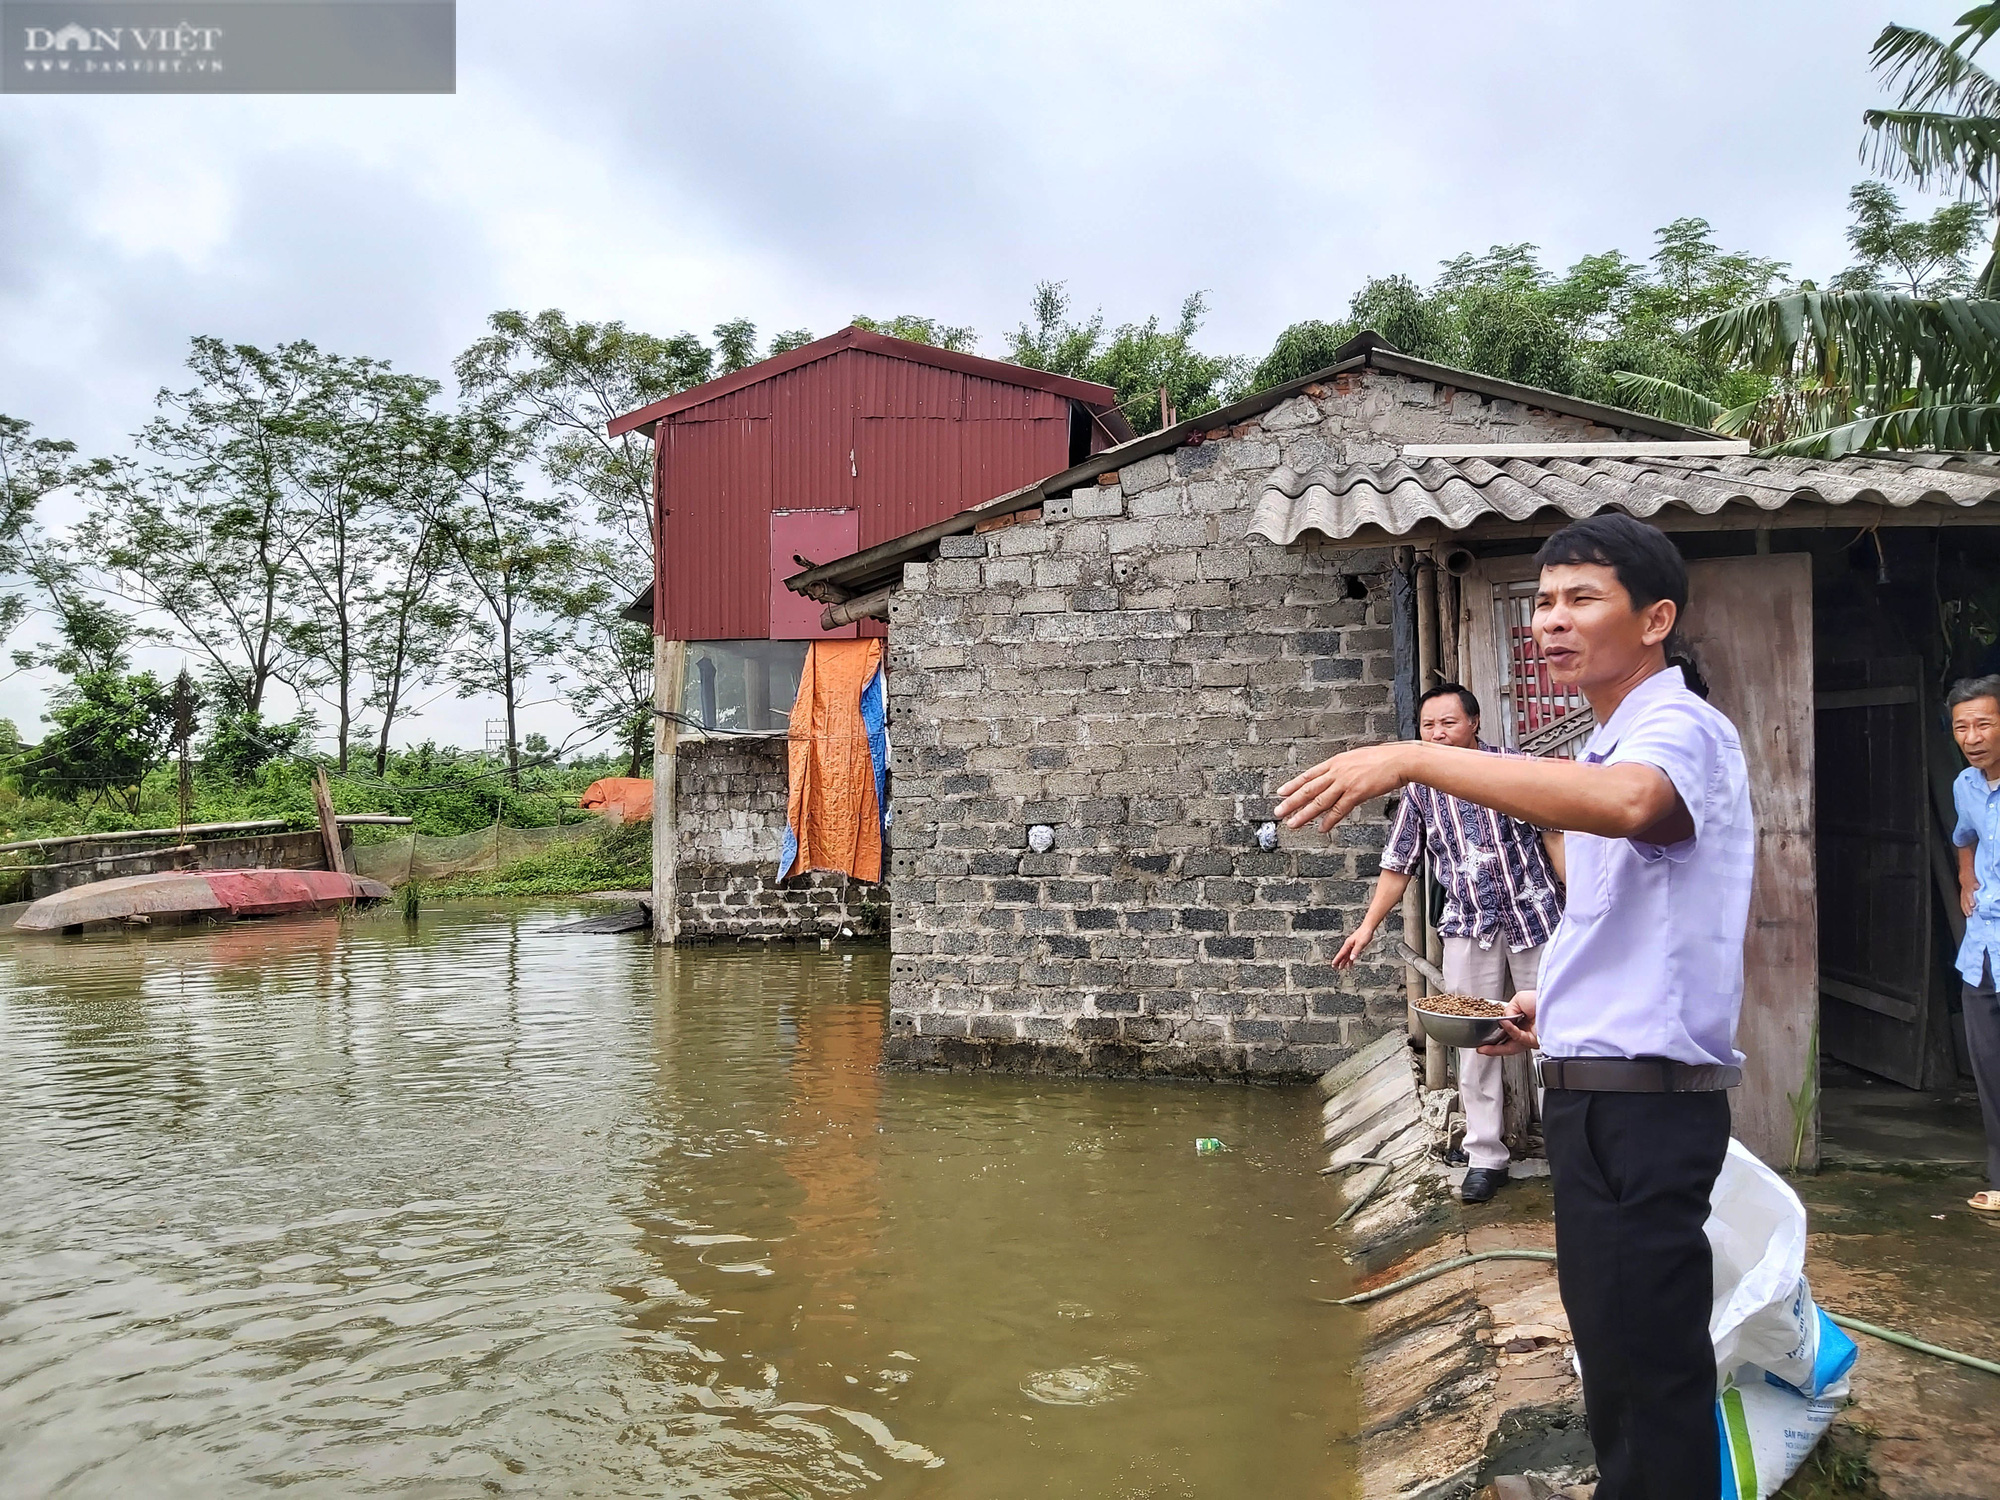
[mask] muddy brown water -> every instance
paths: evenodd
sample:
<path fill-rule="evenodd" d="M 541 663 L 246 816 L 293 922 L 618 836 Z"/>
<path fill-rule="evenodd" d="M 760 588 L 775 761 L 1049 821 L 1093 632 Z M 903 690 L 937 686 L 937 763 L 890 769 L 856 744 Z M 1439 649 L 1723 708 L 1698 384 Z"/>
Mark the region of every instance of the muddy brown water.
<path fill-rule="evenodd" d="M 575 908 L 551 903 L 431 910 L 414 933 L 391 915 L 252 923 L 173 936 L 0 941 L 0 1492 L 8 1496 L 913 1496 L 1345 1496 L 1352 1328 L 1309 1300 L 1339 1290 L 1309 1091 L 885 1074 L 878 1070 L 888 958 L 878 951 L 653 950 L 632 936 L 551 936 Z"/>

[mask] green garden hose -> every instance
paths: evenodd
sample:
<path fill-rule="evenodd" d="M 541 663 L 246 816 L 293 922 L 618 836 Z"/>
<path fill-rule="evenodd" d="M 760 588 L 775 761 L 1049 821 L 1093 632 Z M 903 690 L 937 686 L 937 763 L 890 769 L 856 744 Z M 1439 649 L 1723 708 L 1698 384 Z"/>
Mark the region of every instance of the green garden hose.
<path fill-rule="evenodd" d="M 1484 1261 L 1526 1261 L 1555 1263 L 1555 1252 L 1542 1250 L 1503 1249 L 1478 1252 L 1449 1259 L 1375 1289 L 1340 1299 L 1316 1298 L 1312 1300 L 1336 1306 L 1358 1306 L 1367 1304 L 1443 1275 Z M 1838 1326 L 1918 1352 L 1991 1374 L 2000 1375 L 2000 1364 L 1933 1344 L 1897 1332 L 1828 1311 L 1827 1316 Z"/>

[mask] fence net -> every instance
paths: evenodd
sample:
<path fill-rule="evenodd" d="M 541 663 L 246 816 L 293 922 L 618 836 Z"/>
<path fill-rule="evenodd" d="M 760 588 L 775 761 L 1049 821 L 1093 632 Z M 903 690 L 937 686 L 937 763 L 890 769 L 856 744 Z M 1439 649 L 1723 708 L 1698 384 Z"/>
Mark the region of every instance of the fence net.
<path fill-rule="evenodd" d="M 586 822 L 536 828 L 515 828 L 498 825 L 457 836 L 412 836 L 352 847 L 347 853 L 354 874 L 397 886 L 411 880 L 431 882 L 462 874 L 497 870 L 555 844 L 600 834 L 606 825 L 594 818 Z"/>

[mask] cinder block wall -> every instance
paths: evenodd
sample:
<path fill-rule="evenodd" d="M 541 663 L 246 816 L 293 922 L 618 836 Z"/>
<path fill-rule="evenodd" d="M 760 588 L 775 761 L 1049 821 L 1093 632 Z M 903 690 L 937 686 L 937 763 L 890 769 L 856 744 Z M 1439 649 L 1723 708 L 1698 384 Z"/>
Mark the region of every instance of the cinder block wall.
<path fill-rule="evenodd" d="M 1406 441 L 1506 441 L 1547 430 L 1577 440 L 1620 436 L 1579 421 L 1372 371 L 1301 395 L 1216 439 L 1132 464 L 1114 478 L 1046 505 L 1042 521 L 945 541 L 937 562 L 910 565 L 891 614 L 890 673 L 897 829 L 889 1060 L 909 1066 L 1302 1079 L 1326 1069 L 1404 1016 L 1393 915 L 1364 964 L 1342 975 L 1329 961 L 1365 908 L 1385 831 L 1386 804 L 1374 803 L 1330 836 L 1285 832 L 1270 852 L 1257 845 L 1277 785 L 1333 748 L 1395 737 L 1388 552 L 1273 545 L 1246 535 L 1252 506 L 1274 468 L 1388 461 Z M 1055 830 L 1049 853 L 1027 848 L 1034 824 Z"/>
<path fill-rule="evenodd" d="M 887 921 L 887 887 L 851 881 L 844 875 L 816 872 L 779 884 L 775 879 L 784 831 L 788 796 L 787 742 L 781 734 L 767 737 L 684 737 L 676 753 L 680 939 L 684 942 L 818 938 L 850 929 L 864 935 Z"/>

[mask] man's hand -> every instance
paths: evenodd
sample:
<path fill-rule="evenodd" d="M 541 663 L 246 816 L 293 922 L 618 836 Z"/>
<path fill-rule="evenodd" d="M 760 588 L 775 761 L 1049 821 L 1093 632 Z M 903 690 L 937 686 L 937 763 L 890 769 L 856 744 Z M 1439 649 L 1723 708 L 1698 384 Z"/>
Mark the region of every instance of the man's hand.
<path fill-rule="evenodd" d="M 1352 966 L 1371 942 L 1376 930 L 1374 925 L 1363 922 L 1344 941 L 1331 962 L 1336 969 L 1345 969 Z"/>
<path fill-rule="evenodd" d="M 1284 784 L 1275 816 L 1293 829 L 1315 822 L 1321 831 L 1329 831 L 1364 802 L 1399 789 L 1407 779 L 1404 769 L 1410 742 L 1399 742 L 1365 747 L 1335 755 Z"/>
<path fill-rule="evenodd" d="M 1539 1039 L 1534 1027 L 1538 997 L 1536 991 L 1523 991 L 1514 996 L 1508 1008 L 1508 1013 L 1499 1020 L 1508 1040 L 1483 1046 L 1477 1049 L 1481 1055 L 1502 1057 L 1516 1055 L 1539 1049 Z"/>
<path fill-rule="evenodd" d="M 1961 881 L 1960 894 L 1962 915 L 1969 918 L 1974 914 L 1977 897 L 1978 887 L 1976 882 L 1968 884 Z"/>

